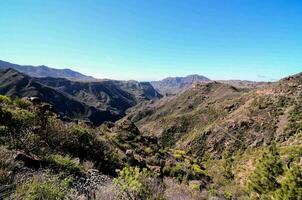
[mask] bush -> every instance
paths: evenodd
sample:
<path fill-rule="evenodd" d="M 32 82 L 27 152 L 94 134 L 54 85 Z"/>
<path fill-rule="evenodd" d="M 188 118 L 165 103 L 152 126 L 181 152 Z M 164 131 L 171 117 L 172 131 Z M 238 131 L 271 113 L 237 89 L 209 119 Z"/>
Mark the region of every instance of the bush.
<path fill-rule="evenodd" d="M 17 186 L 16 191 L 14 195 L 14 199 L 19 200 L 62 200 L 65 198 L 66 194 L 66 190 L 65 186 L 57 181 L 48 181 L 36 180 L 32 180 L 30 181 L 25 183 Z"/>
<path fill-rule="evenodd" d="M 233 157 L 226 152 L 224 152 L 223 155 L 223 160 L 222 158 L 223 164 L 222 162 L 223 166 L 223 175 L 227 180 L 231 180 L 234 179 L 234 175 L 232 171 L 232 168 L 234 160 Z"/>
<path fill-rule="evenodd" d="M 0 185 L 5 184 L 7 184 L 10 180 L 10 175 L 11 173 L 14 169 L 14 164 L 15 164 L 12 158 L 11 152 L 10 151 L 0 147 Z"/>
<path fill-rule="evenodd" d="M 56 155 L 52 155 L 47 158 L 47 159 L 53 167 L 57 168 L 64 171 L 64 172 L 71 173 L 79 173 L 81 170 L 81 166 L 71 159 L 71 157 L 67 155 L 68 156 Z"/>
<path fill-rule="evenodd" d="M 206 172 L 202 169 L 201 168 L 199 165 L 195 164 L 192 165 L 192 170 L 195 177 L 207 176 Z"/>
<path fill-rule="evenodd" d="M 141 169 L 137 167 L 125 167 L 119 172 L 118 177 L 114 179 L 114 182 L 117 187 L 122 191 L 122 195 L 127 198 L 134 199 L 149 199 L 158 200 L 163 199 L 162 195 L 163 193 L 163 189 L 162 184 L 159 179 L 154 176 L 155 175 L 145 168 Z"/>
<path fill-rule="evenodd" d="M 251 192 L 255 192 L 256 193 L 260 196 L 265 196 L 271 192 L 272 192 L 279 188 L 279 184 L 277 180 L 279 176 L 283 173 L 282 163 L 281 163 L 279 154 L 275 143 L 274 142 L 262 156 L 259 160 L 254 171 L 253 172 L 248 178 L 248 187 Z"/>
<path fill-rule="evenodd" d="M 281 188 L 276 191 L 275 195 L 275 199 L 278 200 L 297 200 L 302 199 L 302 170 L 301 166 L 295 165 L 286 173 L 286 174 L 284 178 L 281 183 Z"/>
<path fill-rule="evenodd" d="M 11 103 L 11 99 L 9 97 L 2 95 L 0 95 L 0 103 L 9 104 Z"/>
<path fill-rule="evenodd" d="M 98 160 L 103 155 L 102 151 L 103 153 L 104 148 L 102 142 L 98 140 L 93 132 L 90 132 L 90 129 L 82 127 L 78 125 L 75 125 L 71 127 L 67 127 L 65 130 L 64 137 L 61 141 L 59 141 L 63 151 L 76 157 L 80 157 L 81 158 Z M 63 137 L 60 135 L 58 135 L 58 137 Z"/>
<path fill-rule="evenodd" d="M 14 99 L 13 103 L 18 107 L 22 109 L 27 109 L 33 104 L 29 101 L 24 99 L 17 98 L 15 99 Z"/>

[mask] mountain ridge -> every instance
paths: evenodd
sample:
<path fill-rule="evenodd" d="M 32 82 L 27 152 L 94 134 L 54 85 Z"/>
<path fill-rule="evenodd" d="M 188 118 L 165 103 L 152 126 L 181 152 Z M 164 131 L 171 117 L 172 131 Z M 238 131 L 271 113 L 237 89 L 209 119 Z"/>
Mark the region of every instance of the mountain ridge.
<path fill-rule="evenodd" d="M 12 68 L 18 71 L 33 77 L 50 77 L 61 78 L 65 78 L 76 81 L 86 81 L 84 82 L 91 81 L 98 81 L 94 77 L 85 75 L 67 68 L 63 69 L 57 69 L 53 68 L 43 65 L 36 66 L 28 65 L 23 65 L 15 64 L 1 60 L 0 61 L 0 69 L 3 69 L 1 70 Z"/>
<path fill-rule="evenodd" d="M 107 80 L 96 82 L 80 82 L 72 81 L 64 78 L 42 77 L 44 78 L 31 77 L 16 70 L 11 68 L 1 71 L 0 72 L 0 94 L 12 97 L 39 97 L 43 102 L 50 103 L 59 114 L 74 119 L 87 120 L 91 122 L 95 125 L 99 125 L 105 121 L 115 121 L 125 115 L 126 110 L 131 107 L 142 101 L 146 101 L 162 97 L 153 89 L 153 87 L 149 84 L 136 82 L 118 81 Z"/>

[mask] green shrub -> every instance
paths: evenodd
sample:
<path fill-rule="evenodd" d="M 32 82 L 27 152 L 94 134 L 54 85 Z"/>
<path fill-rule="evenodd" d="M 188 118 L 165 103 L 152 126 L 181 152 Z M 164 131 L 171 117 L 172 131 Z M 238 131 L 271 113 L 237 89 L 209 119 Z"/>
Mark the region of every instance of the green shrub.
<path fill-rule="evenodd" d="M 194 173 L 196 178 L 197 177 L 206 176 L 207 175 L 205 171 L 202 169 L 201 168 L 199 165 L 195 164 L 192 165 L 192 170 Z"/>
<path fill-rule="evenodd" d="M 66 195 L 65 186 L 61 184 L 54 181 L 31 180 L 31 181 L 17 186 L 16 191 L 14 195 L 14 199 L 19 200 L 62 200 L 64 199 Z"/>
<path fill-rule="evenodd" d="M 294 165 L 286 174 L 284 178 L 281 183 L 281 188 L 276 191 L 275 195 L 275 199 L 278 200 L 297 200 L 302 199 L 302 170 L 301 166 L 297 165 Z"/>
<path fill-rule="evenodd" d="M 13 104 L 22 109 L 27 109 L 33 104 L 29 101 L 24 99 L 16 98 L 15 100 L 14 98 Z"/>
<path fill-rule="evenodd" d="M 277 180 L 279 176 L 283 173 L 282 163 L 281 163 L 279 154 L 275 143 L 273 143 L 257 162 L 256 167 L 252 174 L 248 177 L 248 187 L 251 192 L 255 192 L 256 193 L 260 196 L 265 196 L 271 192 L 274 191 L 279 188 L 279 184 Z"/>
<path fill-rule="evenodd" d="M 11 99 L 9 97 L 2 95 L 0 95 L 0 103 L 9 104 L 11 103 Z"/>
<path fill-rule="evenodd" d="M 193 183 L 195 184 L 191 184 L 190 186 L 192 190 L 199 191 L 201 187 L 201 184 L 199 183 Z"/>
<path fill-rule="evenodd" d="M 176 178 L 177 181 L 182 182 L 184 179 L 187 173 L 186 172 L 181 164 L 176 164 L 175 166 L 171 166 L 169 175 Z"/>
<path fill-rule="evenodd" d="M 145 149 L 144 147 L 144 152 L 148 154 L 151 154 L 153 152 L 152 148 L 148 147 L 146 147 Z"/>
<path fill-rule="evenodd" d="M 71 157 L 67 155 L 66 156 L 58 155 L 52 155 L 47 158 L 47 159 L 53 167 L 57 168 L 64 171 L 64 172 L 71 173 L 79 173 L 81 170 L 81 166 L 71 159 Z"/>
<path fill-rule="evenodd" d="M 223 155 L 222 163 L 223 171 L 224 169 L 223 175 L 227 180 L 231 180 L 234 179 L 234 175 L 232 171 L 232 168 L 234 160 L 233 157 L 226 152 L 224 152 Z"/>
<path fill-rule="evenodd" d="M 73 156 L 88 159 L 98 159 L 100 158 L 98 157 L 102 155 L 103 148 L 102 144 L 90 130 L 86 128 L 82 127 L 78 125 L 73 126 L 66 130 L 65 137 L 60 142 L 62 146 L 62 150 L 67 153 L 73 155 Z"/>
<path fill-rule="evenodd" d="M 163 199 L 162 194 L 163 194 L 163 190 L 161 182 L 155 177 L 155 175 L 145 168 L 141 169 L 137 167 L 125 167 L 118 173 L 118 177 L 114 179 L 114 182 L 117 187 L 122 191 L 122 195 L 123 195 L 128 198 L 133 199 L 150 199 L 158 200 Z"/>
<path fill-rule="evenodd" d="M 186 152 L 182 150 L 174 150 L 173 154 L 174 152 L 174 158 L 179 159 L 183 159 L 186 154 Z"/>

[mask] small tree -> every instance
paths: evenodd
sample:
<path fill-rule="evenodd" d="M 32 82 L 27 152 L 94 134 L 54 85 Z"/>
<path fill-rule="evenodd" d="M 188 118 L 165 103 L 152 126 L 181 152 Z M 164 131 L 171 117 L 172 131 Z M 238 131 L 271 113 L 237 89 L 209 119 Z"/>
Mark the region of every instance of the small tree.
<path fill-rule="evenodd" d="M 278 200 L 302 200 L 302 170 L 301 166 L 295 165 L 286 173 L 285 177 L 281 183 L 281 188 L 276 191 L 275 195 L 275 199 Z"/>
<path fill-rule="evenodd" d="M 249 177 L 248 180 L 248 187 L 251 191 L 256 193 L 259 197 L 264 196 L 273 191 L 274 191 L 280 187 L 280 185 L 277 180 L 278 176 L 282 174 L 283 172 L 282 163 L 281 163 L 279 154 L 275 143 L 271 144 L 268 149 L 262 156 L 257 163 L 255 169 Z"/>

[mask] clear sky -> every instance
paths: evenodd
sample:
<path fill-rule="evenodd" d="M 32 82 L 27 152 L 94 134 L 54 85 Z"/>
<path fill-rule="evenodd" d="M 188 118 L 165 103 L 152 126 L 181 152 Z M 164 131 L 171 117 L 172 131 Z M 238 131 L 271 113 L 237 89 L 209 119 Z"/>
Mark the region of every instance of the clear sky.
<path fill-rule="evenodd" d="M 191 74 L 201 74 L 213 79 L 273 80 L 302 71 L 302 0 L 296 0 L 147 0 L 11 0 L 0 0 L 0 59 L 19 64 L 45 65 L 57 68 L 70 68 L 77 71 L 100 78 L 148 80 L 156 80 L 169 76 L 181 76 Z"/>

